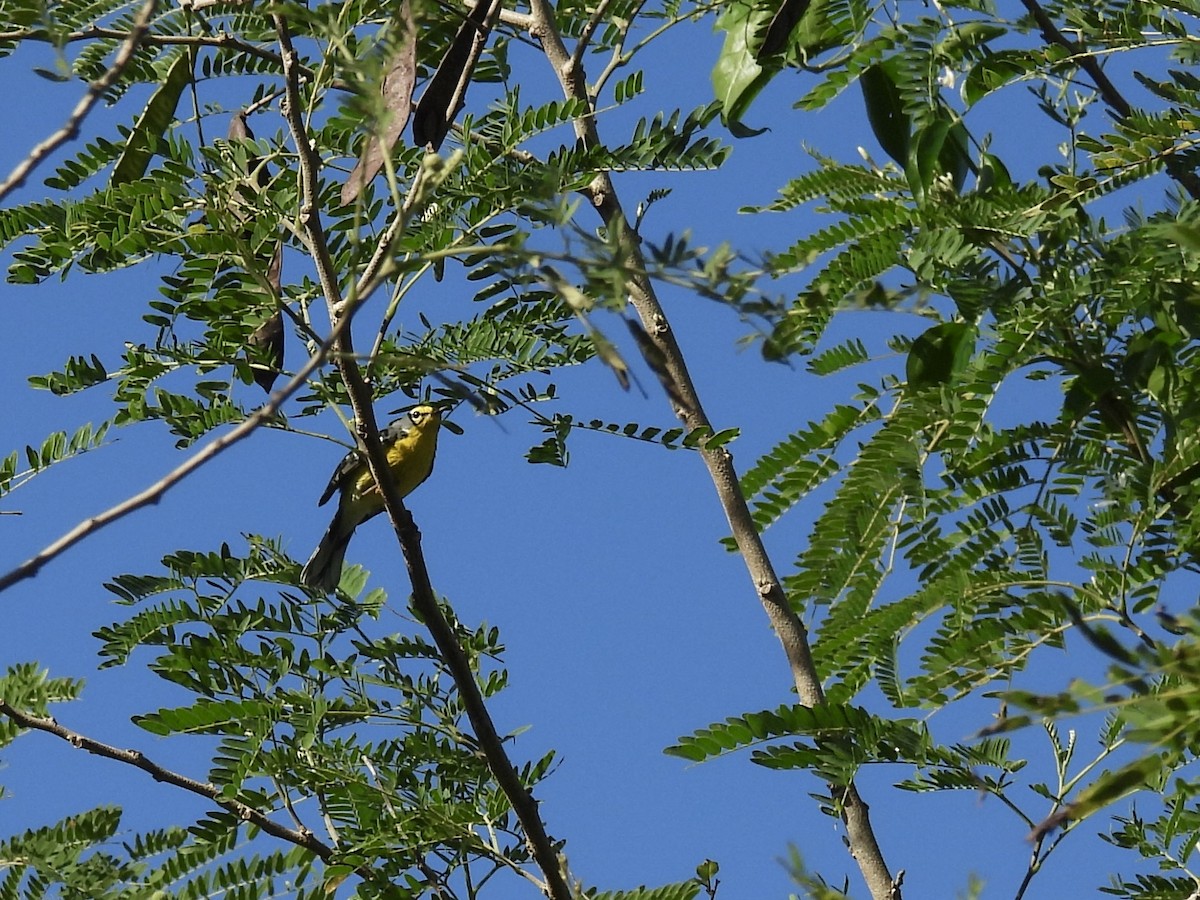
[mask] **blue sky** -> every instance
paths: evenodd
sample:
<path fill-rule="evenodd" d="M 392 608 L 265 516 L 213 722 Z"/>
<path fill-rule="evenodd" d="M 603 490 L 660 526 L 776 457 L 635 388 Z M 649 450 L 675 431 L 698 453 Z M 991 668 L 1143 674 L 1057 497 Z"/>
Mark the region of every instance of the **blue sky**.
<path fill-rule="evenodd" d="M 495 424 L 463 411 L 455 415 L 465 435 L 443 433 L 434 477 L 410 497 L 436 587 L 467 622 L 488 621 L 502 630 L 511 685 L 492 706 L 501 731 L 525 729 L 510 749 L 519 762 L 556 748 L 561 765 L 537 791 L 551 835 L 564 839 L 574 875 L 608 890 L 685 879 L 705 857 L 721 863 L 722 898 L 787 896 L 790 884 L 779 861 L 794 843 L 812 868 L 864 895 L 837 822 L 820 815 L 808 794 L 824 789 L 814 777 L 755 768 L 744 754 L 693 767 L 661 752 L 678 737 L 726 716 L 791 703 L 790 677 L 740 560 L 717 545 L 726 523 L 698 456 L 604 435 L 577 434 L 567 470 L 527 464 L 523 453 L 543 438 L 518 412 Z M 244 532 L 281 537 L 296 558 L 305 559 L 328 521 L 315 503 L 340 452 L 330 444 L 261 430 L 150 507 L 98 534 L 1 598 L 0 663 L 35 658 L 57 675 L 88 679 L 84 700 L 57 710 L 61 722 L 109 743 L 139 748 L 166 766 L 202 778 L 207 762 L 187 744 L 155 738 L 129 723 L 131 713 L 187 699 L 137 666 L 97 672 L 94 630 L 124 615 L 101 585 L 119 572 L 153 572 L 161 555 L 180 547 L 211 548 Z M 671 187 L 675 193 L 654 207 L 642 232 L 652 241 L 687 228 L 705 245 L 729 240 L 743 250 L 775 248 L 820 223 L 810 212 L 751 217 L 737 214 L 739 204 L 768 202 L 784 180 L 809 166 L 802 144 L 848 159 L 860 144 L 880 159 L 855 89 L 819 115 L 795 113 L 789 106 L 808 86 L 800 76 L 784 75 L 751 110 L 749 125 L 771 124 L 768 134 L 738 142 L 723 172 L 617 176 L 617 187 L 630 208 L 652 188 Z M 57 368 L 70 354 L 94 352 L 114 364 L 125 340 L 153 340 L 139 316 L 156 283 L 148 273 L 133 271 L 2 290 L 8 344 L 0 362 L 0 387 L 11 406 L 0 422 L 0 454 L 107 415 L 106 397 L 95 391 L 64 399 L 30 390 L 24 379 Z M 971 794 L 912 795 L 889 786 L 906 772 L 875 770 L 859 779 L 892 868 L 904 868 L 908 897 L 954 897 L 974 872 L 990 884 L 985 896 L 1011 896 L 1030 850 L 1022 826 L 995 801 Z M 832 404 L 847 380 L 823 380 L 736 346 L 747 330 L 727 309 L 668 288 L 663 298 L 715 427 L 742 429 L 732 449 L 740 469 Z M 31 734 L 0 756 L 0 821 L 7 833 L 101 802 L 127 805 L 130 829 L 203 813 L 207 806 L 115 764 L 88 758 L 49 737 Z M 154 481 L 183 459 L 164 429 L 153 423 L 114 433 L 111 445 L 41 475 L 4 503 L 22 516 L 0 516 L 0 570 L 21 561 L 72 525 Z M 0 175 L 63 120 L 81 90 L 28 74 L 47 61 L 30 53 L 1 62 L 10 89 L 0 104 L 13 128 L 0 150 Z M 672 427 L 671 412 L 649 372 L 634 366 L 647 393 L 621 391 L 608 371 L 596 365 L 554 375 L 566 411 L 578 417 Z M 646 61 L 648 88 L 639 115 L 674 105 L 686 110 L 709 101 L 707 71 L 720 43 L 701 25 L 682 30 Z M 1090 822 L 1061 849 L 1027 897 L 1089 894 L 1111 866 Z M 351 551 L 402 604 L 405 570 L 383 519 L 362 528 Z M 1049 161 L 1059 137 L 1027 112 L 1018 133 L 997 134 L 996 149 L 1020 177 Z M 855 312 L 835 326 L 877 348 L 892 328 L 916 335 L 929 323 L 916 318 Z M 416 329 L 421 310 L 434 319 L 466 303 L 453 278 L 418 290 L 400 316 Z M 979 701 L 932 720 L 942 741 L 963 741 L 988 722 L 993 707 Z M 1034 686 L 1054 688 L 1073 676 L 1098 672 L 1095 661 L 1075 646 L 1032 674 Z M 771 530 L 766 540 L 783 572 L 801 548 L 808 519 L 794 515 Z M 1032 731 L 1017 738 L 1043 761 L 1042 737 Z M 40 197 L 45 166 L 17 198 Z M 361 313 L 366 327 L 386 302 L 380 295 Z M 620 341 L 621 323 L 600 317 L 596 323 Z M 601 135 L 619 135 L 616 117 L 601 121 Z M 112 135 L 111 120 L 100 110 L 92 123 Z M 324 415 L 318 424 L 335 432 L 337 421 Z"/>

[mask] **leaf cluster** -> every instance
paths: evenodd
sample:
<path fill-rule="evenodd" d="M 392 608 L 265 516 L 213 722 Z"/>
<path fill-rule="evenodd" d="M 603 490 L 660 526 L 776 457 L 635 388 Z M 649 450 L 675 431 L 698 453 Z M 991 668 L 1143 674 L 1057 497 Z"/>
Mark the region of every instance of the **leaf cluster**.
<path fill-rule="evenodd" d="M 796 26 L 775 65 L 819 73 L 797 105 L 808 110 L 852 99 L 845 90 L 857 82 L 871 135 L 889 161 L 851 164 L 812 152 L 813 166 L 781 186 L 777 201 L 744 211 L 773 217 L 807 205 L 826 222 L 767 257 L 771 274 L 801 282 L 789 304 L 733 303 L 763 323 L 762 353 L 769 361 L 805 357 L 810 375 L 845 385 L 824 416 L 790 433 L 746 472 L 741 482 L 760 530 L 801 515 L 811 523 L 784 583 L 794 608 L 808 618 L 828 700 L 824 706 L 732 717 L 683 739 L 669 751 L 696 760 L 752 745 L 758 763 L 807 769 L 838 785 L 872 762 L 911 766 L 904 789 L 984 789 L 997 793 L 1046 839 L 1038 854 L 1054 850 L 1049 832 L 1139 791 L 1154 798 L 1177 776 L 1160 818 L 1121 817 L 1115 843 L 1182 874 L 1195 837 L 1184 811 L 1191 796 L 1193 610 L 1176 598 L 1197 567 L 1194 503 L 1195 325 L 1197 186 L 1191 177 L 1198 81 L 1187 66 L 1157 69 L 1162 53 L 1131 78 L 1153 96 L 1140 107 L 1129 104 L 1130 85 L 1100 79 L 1095 57 L 1147 48 L 1151 26 L 1175 59 L 1191 58 L 1184 8 L 1174 4 L 1043 4 L 1056 33 L 1032 17 L 1006 22 L 986 4 L 949 3 L 938 17 L 876 16 L 863 4 L 811 4 L 809 26 L 828 25 L 827 7 L 845 11 L 832 58 L 814 66 L 808 26 Z M 1059 785 L 1028 785 L 1052 804 L 1038 815 L 1015 790 L 1021 767 L 992 737 L 947 750 L 897 712 L 939 709 L 1002 685 L 996 723 L 979 728 L 987 735 L 1046 720 L 1108 710 L 1100 759 L 1068 775 L 1069 755 L 1058 754 Z M 741 118 L 773 70 L 754 54 L 772 7 L 747 2 L 725 13 L 726 44 L 714 72 L 726 118 Z M 1006 118 L 1043 114 L 1062 130 L 1066 160 L 1022 181 L 993 151 L 986 108 L 1006 103 Z M 1078 639 L 1117 661 L 1108 686 L 1068 683 L 1058 695 L 1017 688 L 1027 667 L 1062 650 Z M 1114 880 L 1118 897 L 1184 896 L 1195 887 L 1190 875 Z M 827 329 L 865 311 L 896 314 L 890 336 L 826 339 Z M 1140 187 L 1139 205 L 1112 224 L 1118 190 Z M 1103 770 L 1094 768 L 1132 743 L 1145 751 Z M 1002 772 L 991 780 L 976 771 L 976 749 Z M 858 706 L 877 689 L 886 701 L 883 714 Z M 1062 87 L 1089 77 L 1099 86 L 1093 96 Z M 1023 114 L 1019 84 L 1037 104 Z M 1183 636 L 1175 643 L 1160 636 L 1160 626 Z M 1163 192 L 1160 172 L 1176 181 Z"/>

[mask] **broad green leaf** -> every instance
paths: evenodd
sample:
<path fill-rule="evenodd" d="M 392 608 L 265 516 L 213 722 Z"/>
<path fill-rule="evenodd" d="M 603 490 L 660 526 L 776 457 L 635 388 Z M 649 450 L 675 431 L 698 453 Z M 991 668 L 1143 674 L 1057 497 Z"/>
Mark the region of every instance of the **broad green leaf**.
<path fill-rule="evenodd" d="M 763 66 L 758 62 L 754 39 L 756 33 L 770 17 L 770 11 L 754 9 L 748 2 L 732 2 L 717 20 L 716 29 L 725 32 L 725 40 L 717 62 L 711 73 L 715 96 L 721 108 L 722 120 L 738 137 L 756 133 L 739 123 L 752 102 L 778 71 L 778 64 Z"/>
<path fill-rule="evenodd" d="M 896 59 L 890 59 L 871 66 L 863 71 L 859 79 L 864 98 L 869 123 L 876 138 L 883 150 L 902 167 L 908 164 L 911 130 L 911 119 L 904 110 L 902 97 L 890 72 L 896 65 Z"/>
<path fill-rule="evenodd" d="M 946 114 L 940 116 L 916 134 L 915 148 L 910 148 L 910 157 L 906 163 L 906 171 L 914 196 L 923 197 L 940 173 L 948 175 L 956 191 L 960 191 L 965 181 L 968 169 L 968 137 L 964 124 Z"/>
<path fill-rule="evenodd" d="M 910 387 L 918 389 L 948 383 L 965 369 L 975 349 L 976 329 L 974 325 L 963 322 L 946 322 L 933 327 L 917 338 L 910 350 L 906 366 L 906 374 Z"/>
<path fill-rule="evenodd" d="M 992 40 L 1006 35 L 1009 29 L 1002 25 L 979 21 L 974 21 L 955 26 L 947 37 L 937 44 L 934 53 L 940 57 L 949 57 L 952 63 L 961 60 L 965 52 L 972 50 Z"/>
<path fill-rule="evenodd" d="M 1012 186 L 1013 182 L 1010 173 L 1000 158 L 990 153 L 983 153 L 980 158 L 977 185 L 977 191 L 985 192 L 991 189 L 1004 189 Z"/>

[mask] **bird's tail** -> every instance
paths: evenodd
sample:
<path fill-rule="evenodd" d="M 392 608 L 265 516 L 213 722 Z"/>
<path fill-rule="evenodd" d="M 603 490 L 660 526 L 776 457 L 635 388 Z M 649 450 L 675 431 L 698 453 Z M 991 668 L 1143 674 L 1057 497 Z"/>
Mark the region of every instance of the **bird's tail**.
<path fill-rule="evenodd" d="M 316 588 L 328 593 L 336 589 L 340 581 L 344 559 L 354 529 L 344 527 L 341 514 L 336 514 L 313 554 L 305 565 L 301 573 L 301 582 L 310 587 Z"/>

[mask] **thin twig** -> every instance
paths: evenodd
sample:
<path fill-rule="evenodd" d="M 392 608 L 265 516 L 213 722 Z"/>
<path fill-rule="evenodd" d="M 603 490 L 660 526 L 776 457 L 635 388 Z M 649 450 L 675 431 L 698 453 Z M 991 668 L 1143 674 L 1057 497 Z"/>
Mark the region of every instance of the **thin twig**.
<path fill-rule="evenodd" d="M 56 132 L 35 146 L 0 186 L 0 201 L 16 188 L 22 185 L 31 172 L 48 156 L 60 146 L 78 135 L 79 127 L 103 94 L 114 84 L 131 61 L 138 46 L 148 29 L 157 7 L 157 0 L 146 0 L 134 22 L 133 27 L 110 67 L 95 81 L 90 83 L 84 96 L 80 99 L 64 125 Z"/>
<path fill-rule="evenodd" d="M 700 450 L 737 544 L 761 602 L 784 649 L 801 703 L 811 707 L 824 703 L 824 691 L 812 657 L 807 632 L 788 599 L 751 516 L 728 450 Z M 676 413 L 689 431 L 711 427 L 680 347 L 651 282 L 638 237 L 631 230 L 608 172 L 600 171 L 586 190 L 603 222 L 634 270 L 625 288 L 658 357 L 654 367 L 668 387 Z M 577 138 L 584 150 L 601 147 L 594 110 L 582 65 L 573 65 L 548 0 L 530 0 L 535 23 L 531 33 L 539 39 L 548 63 L 557 75 L 566 98 L 587 102 L 587 111 L 573 122 Z M 835 786 L 851 852 L 858 863 L 871 895 L 878 900 L 900 900 L 900 879 L 891 876 L 870 823 L 867 807 L 853 783 Z"/>
<path fill-rule="evenodd" d="M 311 830 L 306 827 L 296 811 L 293 803 L 287 789 L 277 776 L 272 775 L 271 780 L 276 789 L 283 806 L 293 821 L 299 831 L 311 834 Z"/>
<path fill-rule="evenodd" d="M 588 47 L 597 29 L 614 0 L 600 0 L 581 33 L 571 57 L 571 65 L 576 66 L 580 65 Z M 630 21 L 637 14 L 629 16 Z"/>
<path fill-rule="evenodd" d="M 250 435 L 255 429 L 273 419 L 278 407 L 306 382 L 308 376 L 323 364 L 339 334 L 336 330 L 318 349 L 298 372 L 279 390 L 270 395 L 267 401 L 248 418 L 227 434 L 219 438 L 152 485 L 101 513 L 83 521 L 25 562 L 0 577 L 0 592 L 18 582 L 36 575 L 41 568 L 85 538 L 106 526 L 145 506 L 156 503 L 175 485 L 228 448 Z"/>
<path fill-rule="evenodd" d="M 202 46 L 237 50 L 281 66 L 282 61 L 278 54 L 226 32 L 201 35 L 190 35 L 144 34 L 139 38 L 139 45 L 152 46 Z M 0 42 L 33 40 L 66 44 L 89 40 L 104 39 L 129 40 L 133 33 L 125 30 L 96 25 L 60 36 L 56 35 L 52 38 L 46 30 L 41 28 L 25 28 L 0 33 Z"/>
<path fill-rule="evenodd" d="M 485 704 L 469 660 L 436 599 L 420 545 L 419 533 L 397 490 L 380 441 L 370 393 L 355 359 L 351 332 L 347 325 L 356 307 L 341 300 L 316 202 L 319 186 L 319 162 L 300 114 L 299 82 L 295 66 L 297 56 L 284 17 L 272 15 L 283 56 L 286 94 L 285 113 L 297 149 L 302 193 L 302 222 L 338 336 L 332 348 L 356 417 L 357 434 L 401 546 L 412 581 L 413 604 L 450 671 L 477 740 L 495 780 L 507 798 L 523 830 L 532 856 L 545 878 L 544 890 L 551 900 L 571 900 L 572 895 L 564 879 L 555 846 L 547 834 L 536 801 L 511 762 Z M 398 215 L 393 224 L 399 227 L 403 217 Z"/>
<path fill-rule="evenodd" d="M 210 783 L 203 783 L 158 765 L 140 751 L 115 747 L 90 738 L 58 724 L 54 719 L 33 716 L 16 709 L 0 697 L 0 712 L 22 728 L 45 732 L 66 741 L 76 748 L 98 756 L 133 766 L 146 772 L 156 781 L 174 786 L 205 798 L 244 821 L 275 837 L 306 849 L 327 862 L 333 855 L 333 849 L 304 828 L 290 828 L 276 822 L 259 810 L 240 801 L 227 798 L 221 789 Z M 360 867 L 360 874 L 370 874 L 369 867 Z"/>

